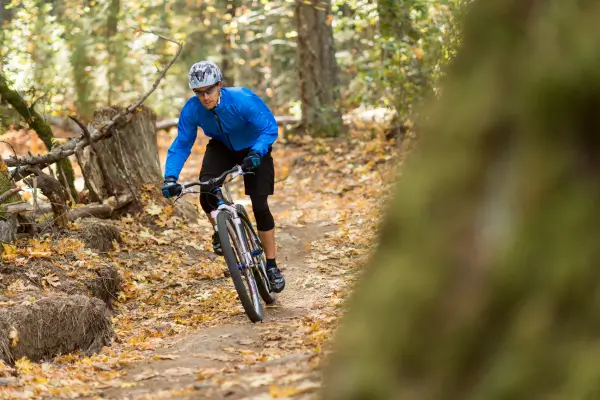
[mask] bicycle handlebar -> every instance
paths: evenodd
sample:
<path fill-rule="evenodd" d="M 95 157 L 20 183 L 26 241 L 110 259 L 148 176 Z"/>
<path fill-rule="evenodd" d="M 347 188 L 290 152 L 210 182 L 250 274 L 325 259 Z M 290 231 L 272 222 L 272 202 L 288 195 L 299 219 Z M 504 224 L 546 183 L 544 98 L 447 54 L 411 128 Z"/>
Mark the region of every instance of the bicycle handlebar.
<path fill-rule="evenodd" d="M 199 181 L 183 184 L 181 185 L 182 189 L 178 196 L 178 198 L 189 192 L 185 190 L 195 186 L 213 186 L 225 178 L 228 174 L 234 174 L 232 179 L 240 175 L 243 175 L 249 173 L 243 171 L 241 165 L 237 165 L 232 168 L 224 172 L 219 176 L 215 178 L 210 179 L 206 181 Z"/>

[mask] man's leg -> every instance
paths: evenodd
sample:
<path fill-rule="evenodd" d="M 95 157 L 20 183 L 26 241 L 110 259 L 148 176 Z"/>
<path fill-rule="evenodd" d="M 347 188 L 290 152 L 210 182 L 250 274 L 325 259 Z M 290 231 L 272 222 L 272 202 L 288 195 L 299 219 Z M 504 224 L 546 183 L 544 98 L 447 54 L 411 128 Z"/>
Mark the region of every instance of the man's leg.
<path fill-rule="evenodd" d="M 218 176 L 235 165 L 234 154 L 216 139 L 211 139 L 206 147 L 201 169 L 199 180 L 204 181 L 214 178 Z M 200 203 L 203 210 L 206 214 L 211 225 L 214 229 L 215 222 L 210 214 L 212 210 L 216 209 L 217 205 L 216 198 L 203 187 L 200 196 Z M 223 255 L 217 232 L 213 232 L 212 240 L 213 250 L 217 255 Z"/>
<path fill-rule="evenodd" d="M 266 259 L 275 259 L 277 254 L 276 250 L 275 237 L 275 228 L 267 231 L 258 231 L 259 236 L 264 248 Z"/>
<path fill-rule="evenodd" d="M 284 289 L 285 285 L 285 280 L 276 263 L 275 225 L 274 220 L 269 208 L 267 198 L 269 197 L 265 195 L 251 195 L 253 211 L 256 221 L 258 233 L 264 248 L 267 263 L 266 267 L 269 280 L 274 291 L 278 293 Z"/>

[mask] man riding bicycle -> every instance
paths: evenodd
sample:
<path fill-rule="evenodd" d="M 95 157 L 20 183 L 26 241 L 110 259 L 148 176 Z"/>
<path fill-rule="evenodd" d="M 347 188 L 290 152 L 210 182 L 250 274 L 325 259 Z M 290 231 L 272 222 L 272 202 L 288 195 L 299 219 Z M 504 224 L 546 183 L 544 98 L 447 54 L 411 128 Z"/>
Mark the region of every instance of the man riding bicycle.
<path fill-rule="evenodd" d="M 262 243 L 267 261 L 267 275 L 274 291 L 281 292 L 285 285 L 285 280 L 276 264 L 275 223 L 268 205 L 268 196 L 274 194 L 274 165 L 271 153 L 272 145 L 278 137 L 278 128 L 274 116 L 261 98 L 247 88 L 229 87 L 222 87 L 222 74 L 217 65 L 210 61 L 200 61 L 192 66 L 188 74 L 189 86 L 196 95 L 188 99 L 180 114 L 178 125 L 178 134 L 168 151 L 165 167 L 165 177 L 162 192 L 166 198 L 176 196 L 181 190 L 181 185 L 177 183 L 181 171 L 190 154 L 197 135 L 197 128 L 201 127 L 205 135 L 211 138 L 206 147 L 199 178 L 202 182 L 217 177 L 235 165 L 242 165 L 243 169 L 254 174 L 244 175 L 245 194 L 250 196 L 259 235 Z M 200 196 L 200 205 L 214 228 L 215 223 L 210 213 L 217 208 L 216 198 L 204 187 Z M 214 253 L 223 255 L 218 234 L 215 230 L 212 239 Z"/>

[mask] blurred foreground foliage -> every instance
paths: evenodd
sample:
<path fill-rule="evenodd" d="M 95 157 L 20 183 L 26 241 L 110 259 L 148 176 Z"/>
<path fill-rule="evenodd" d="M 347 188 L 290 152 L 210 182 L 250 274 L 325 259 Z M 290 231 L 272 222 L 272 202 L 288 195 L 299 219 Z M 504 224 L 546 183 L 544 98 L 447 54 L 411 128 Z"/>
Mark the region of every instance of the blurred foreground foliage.
<path fill-rule="evenodd" d="M 444 83 L 440 101 L 429 107 L 417 150 L 407 159 L 380 235 L 381 245 L 363 274 L 339 333 L 337 351 L 328 374 L 328 387 L 324 399 L 345 399 L 588 399 L 600 397 L 600 376 L 598 347 L 600 302 L 598 272 L 599 232 L 600 114 L 600 3 L 588 1 L 556 1 L 489 0 L 472 2 L 464 24 L 464 41 Z"/>

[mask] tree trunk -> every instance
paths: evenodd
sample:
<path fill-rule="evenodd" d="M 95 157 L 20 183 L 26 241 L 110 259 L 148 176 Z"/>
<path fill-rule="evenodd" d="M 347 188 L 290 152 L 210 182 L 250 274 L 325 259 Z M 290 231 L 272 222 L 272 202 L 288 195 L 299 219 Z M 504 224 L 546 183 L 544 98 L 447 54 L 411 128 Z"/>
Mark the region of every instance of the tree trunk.
<path fill-rule="evenodd" d="M 600 281 L 597 274 L 600 257 L 600 96 L 600 3 L 596 2 L 574 2 L 559 9 L 554 1 L 489 0 L 472 2 L 465 24 L 463 44 L 444 82 L 441 100 L 433 105 L 423 123 L 418 147 L 406 162 L 380 236 L 381 243 L 348 304 L 326 378 L 325 398 L 330 400 L 385 399 L 433 400 L 438 399 L 579 399 L 600 397 L 599 340 Z"/>
<path fill-rule="evenodd" d="M 224 31 L 223 35 L 220 53 L 221 53 L 221 70 L 223 74 L 223 78 L 224 86 L 235 86 L 235 81 L 234 77 L 235 73 L 234 56 L 232 53 L 231 40 L 230 34 L 235 36 L 235 33 L 225 33 Z M 231 22 L 235 17 L 237 6 L 237 0 L 229 0 L 221 3 L 227 8 L 225 13 L 231 17 L 227 21 Z"/>
<path fill-rule="evenodd" d="M 72 50 L 70 56 L 70 62 L 72 66 L 75 90 L 77 99 L 75 103 L 76 107 L 76 113 L 84 120 L 89 121 L 92 114 L 94 101 L 92 95 L 93 91 L 93 82 L 85 68 L 93 65 L 93 61 L 88 53 L 89 41 L 89 37 L 83 34 L 77 34 L 70 37 L 72 46 Z"/>
<path fill-rule="evenodd" d="M 17 225 L 17 218 L 16 214 L 4 212 L 0 212 L 0 254 L 2 253 L 1 244 L 4 243 L 11 243 L 16 239 Z M 12 189 L 14 189 L 15 185 L 8 174 L 8 168 L 2 159 L 0 159 L 0 196 Z M 15 194 L 0 203 L 2 207 L 21 200 L 19 195 Z"/>
<path fill-rule="evenodd" d="M 6 0 L 0 0 L 0 48 L 3 49 L 4 47 L 4 43 L 6 39 L 5 36 L 5 28 L 8 24 L 7 19 L 7 14 L 4 2 Z M 4 72 L 3 71 L 3 65 L 4 63 L 2 59 L 0 59 L 0 73 Z"/>
<path fill-rule="evenodd" d="M 338 107 L 339 96 L 338 79 L 338 67 L 336 62 L 332 28 L 331 24 L 332 18 L 330 0 L 325 1 L 315 0 L 307 1 L 297 0 L 295 14 L 298 34 L 297 41 L 297 65 L 301 99 L 302 121 L 302 127 L 310 134 L 316 136 L 338 136 L 343 128 L 341 116 Z"/>
<path fill-rule="evenodd" d="M 37 179 L 37 186 L 46 197 L 50 203 L 54 217 L 53 224 L 60 228 L 68 228 L 68 222 L 67 213 L 69 209 L 67 205 L 68 195 L 66 191 L 59 181 L 53 177 L 37 169 L 36 175 Z M 33 178 L 24 179 L 29 185 L 33 187 Z"/>
<path fill-rule="evenodd" d="M 108 52 L 108 57 L 109 63 L 107 71 L 107 86 L 108 95 L 107 102 L 109 106 L 113 104 L 113 93 L 118 91 L 121 84 L 121 76 L 123 68 L 122 55 L 122 48 L 124 47 L 117 37 L 119 16 L 121 7 L 120 0 L 110 0 L 110 6 L 108 7 L 108 11 L 106 27 L 106 44 Z"/>
<path fill-rule="evenodd" d="M 162 176 L 156 138 L 156 114 L 150 109 L 142 105 L 139 111 L 135 112 L 131 121 L 119 128 L 111 137 L 96 143 L 94 147 L 89 146 L 76 154 L 92 198 L 105 199 L 110 196 L 132 196 L 137 199 L 141 187 L 145 184 L 156 184 L 162 181 Z M 106 107 L 95 112 L 92 124 L 98 126 L 113 118 L 118 112 L 119 107 Z"/>

